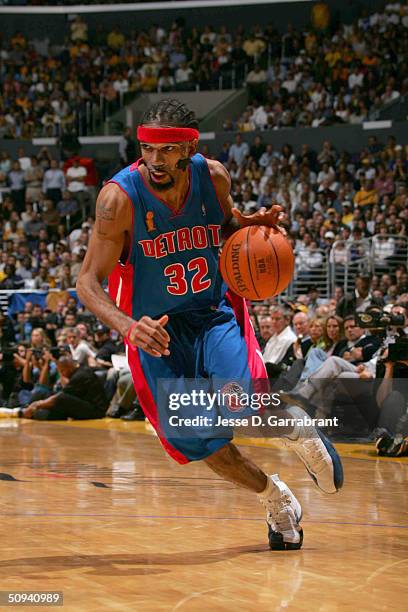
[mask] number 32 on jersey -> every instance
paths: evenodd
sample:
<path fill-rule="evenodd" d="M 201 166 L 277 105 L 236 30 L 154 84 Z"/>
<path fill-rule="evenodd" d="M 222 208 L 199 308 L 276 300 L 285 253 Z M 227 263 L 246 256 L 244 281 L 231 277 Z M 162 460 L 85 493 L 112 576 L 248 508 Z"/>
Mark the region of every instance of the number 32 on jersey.
<path fill-rule="evenodd" d="M 199 293 L 209 288 L 211 284 L 211 279 L 206 277 L 208 274 L 208 267 L 207 260 L 203 257 L 198 257 L 189 261 L 187 265 L 187 270 L 194 273 L 191 279 L 191 289 L 193 293 Z M 174 263 L 167 266 L 164 270 L 164 275 L 169 278 L 169 283 L 167 286 L 167 291 L 173 295 L 185 295 L 188 291 L 188 283 L 185 277 L 185 266 L 180 263 Z"/>

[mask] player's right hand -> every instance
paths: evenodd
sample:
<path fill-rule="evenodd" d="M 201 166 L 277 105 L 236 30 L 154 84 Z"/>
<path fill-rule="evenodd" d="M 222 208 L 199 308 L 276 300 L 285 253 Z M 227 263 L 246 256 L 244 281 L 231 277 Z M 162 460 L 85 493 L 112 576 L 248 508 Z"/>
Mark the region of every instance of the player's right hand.
<path fill-rule="evenodd" d="M 170 336 L 164 328 L 170 318 L 164 314 L 159 320 L 155 320 L 147 316 L 143 316 L 140 320 L 132 324 L 126 337 L 131 344 L 140 348 L 149 354 L 156 357 L 167 356 L 171 354 L 168 348 L 170 340 Z"/>

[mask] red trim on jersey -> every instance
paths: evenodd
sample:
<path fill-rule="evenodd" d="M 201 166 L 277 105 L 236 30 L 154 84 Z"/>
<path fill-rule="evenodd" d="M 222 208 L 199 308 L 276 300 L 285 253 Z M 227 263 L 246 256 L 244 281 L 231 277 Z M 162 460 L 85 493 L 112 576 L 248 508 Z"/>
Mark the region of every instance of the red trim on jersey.
<path fill-rule="evenodd" d="M 186 205 L 192 190 L 192 176 L 191 169 L 192 168 L 188 167 L 189 177 L 189 187 L 180 210 L 176 211 L 164 200 L 157 195 L 157 194 L 145 179 L 142 173 L 139 168 L 143 159 L 141 158 L 137 160 L 135 169 L 138 171 L 144 184 L 146 188 L 151 194 L 156 199 L 163 204 L 170 210 L 173 212 L 172 218 L 180 216 L 182 212 Z"/>
<path fill-rule="evenodd" d="M 132 264 L 128 264 L 124 265 L 119 262 L 111 273 L 108 278 L 108 291 L 111 298 L 122 312 L 124 312 L 130 317 L 132 317 L 133 303 L 132 304 L 133 290 L 133 281 L 134 269 Z"/>
<path fill-rule="evenodd" d="M 266 368 L 262 358 L 260 348 L 252 326 L 245 300 L 237 295 L 229 289 L 226 294 L 226 297 L 230 303 L 238 323 L 243 333 L 248 352 L 248 365 L 252 379 L 256 381 L 268 378 Z M 266 392 L 266 388 L 262 390 Z"/>
<path fill-rule="evenodd" d="M 199 132 L 197 129 L 185 127 L 160 127 L 144 126 L 140 125 L 137 129 L 137 137 L 139 141 L 149 143 L 169 143 L 188 142 L 199 138 Z"/>
<path fill-rule="evenodd" d="M 125 194 L 128 199 L 131 208 L 132 222 L 130 233 L 130 237 L 129 250 L 127 257 L 126 262 L 122 263 L 122 266 L 126 266 L 129 265 L 133 247 L 134 233 L 134 206 L 132 201 L 129 195 L 125 189 L 116 181 L 111 179 L 106 184 L 112 183 L 118 186 L 121 191 Z"/>
<path fill-rule="evenodd" d="M 225 210 L 221 203 L 221 201 L 218 194 L 216 186 L 211 173 L 210 168 L 208 164 L 208 160 L 204 157 L 207 167 L 210 179 L 214 189 L 216 197 L 222 212 L 225 219 L 230 216 L 229 215 L 229 210 Z"/>
<path fill-rule="evenodd" d="M 172 446 L 161 434 L 157 408 L 154 398 L 146 380 L 141 363 L 138 348 L 132 345 L 125 339 L 129 367 L 132 375 L 133 382 L 139 401 L 144 413 L 154 428 L 158 435 L 160 442 L 168 454 L 180 464 L 185 464 L 190 461 L 179 451 Z"/>

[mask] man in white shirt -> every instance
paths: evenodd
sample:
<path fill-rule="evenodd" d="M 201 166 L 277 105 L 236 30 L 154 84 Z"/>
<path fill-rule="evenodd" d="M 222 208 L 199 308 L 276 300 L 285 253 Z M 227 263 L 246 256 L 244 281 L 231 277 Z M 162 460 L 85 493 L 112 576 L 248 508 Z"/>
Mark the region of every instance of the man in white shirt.
<path fill-rule="evenodd" d="M 25 154 L 25 151 L 23 147 L 19 147 L 18 152 L 18 159 L 21 168 L 24 172 L 30 168 L 31 168 L 31 158 Z"/>
<path fill-rule="evenodd" d="M 79 162 L 79 158 L 74 158 L 72 166 L 67 170 L 66 175 L 66 179 L 68 187 L 68 190 L 72 196 L 76 194 L 85 190 L 85 179 L 87 174 L 87 170 L 84 166 L 80 166 Z"/>
<path fill-rule="evenodd" d="M 249 155 L 249 145 L 245 142 L 243 142 L 240 134 L 237 134 L 235 143 L 230 147 L 229 153 L 230 159 L 234 160 L 237 164 L 239 166 L 242 164 L 247 155 Z"/>
<path fill-rule="evenodd" d="M 87 172 L 86 168 L 80 165 L 78 156 L 73 161 L 73 165 L 67 170 L 66 175 L 67 189 L 72 197 L 76 198 L 82 210 L 83 216 L 88 212 L 86 209 L 86 203 L 90 198 L 85 183 Z"/>
<path fill-rule="evenodd" d="M 72 357 L 72 358 L 82 366 L 88 366 L 93 367 L 96 363 L 95 358 L 96 354 L 85 341 L 81 339 L 79 330 L 75 328 L 69 328 L 67 334 L 67 341 L 69 345 Z"/>
<path fill-rule="evenodd" d="M 129 90 L 129 82 L 125 75 L 121 75 L 114 81 L 113 86 L 116 92 L 120 94 L 124 94 L 128 92 Z"/>
<path fill-rule="evenodd" d="M 263 354 L 264 363 L 269 363 L 278 364 L 283 358 L 289 346 L 295 342 L 296 336 L 290 326 L 290 318 L 287 312 L 281 307 L 274 307 L 271 312 L 271 318 L 273 334 L 266 344 Z"/>
<path fill-rule="evenodd" d="M 56 205 L 62 198 L 62 193 L 65 188 L 65 177 L 63 171 L 59 167 L 58 160 L 52 159 L 50 163 L 50 168 L 46 170 L 44 174 L 42 188 L 43 192 L 46 194 L 47 198 L 52 200 Z"/>
<path fill-rule="evenodd" d="M 186 62 L 183 62 L 175 72 L 175 79 L 176 83 L 181 90 L 181 85 L 191 83 L 193 79 L 193 73 L 192 69 L 188 66 Z"/>

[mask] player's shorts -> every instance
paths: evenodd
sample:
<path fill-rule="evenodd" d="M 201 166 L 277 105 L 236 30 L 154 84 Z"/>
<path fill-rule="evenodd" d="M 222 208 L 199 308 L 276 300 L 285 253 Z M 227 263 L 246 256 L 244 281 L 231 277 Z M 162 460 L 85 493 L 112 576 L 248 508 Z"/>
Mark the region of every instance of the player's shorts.
<path fill-rule="evenodd" d="M 160 397 L 159 380 L 174 380 L 174 389 L 183 389 L 184 379 L 235 381 L 239 379 L 249 381 L 267 378 L 266 371 L 244 300 L 229 292 L 218 306 L 206 309 L 181 313 L 170 316 L 166 329 L 170 336 L 170 356 L 157 358 L 127 343 L 128 362 L 139 401 L 146 416 L 156 431 L 163 446 L 170 456 L 180 463 L 204 459 L 226 445 L 233 437 L 232 431 L 228 430 L 225 437 L 214 437 L 214 429 L 200 426 L 199 436 L 172 437 L 164 423 L 172 415 L 167 401 L 164 409 L 168 414 L 163 413 L 163 403 Z"/>

